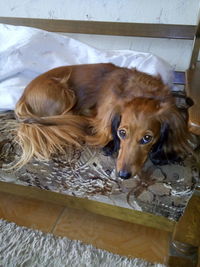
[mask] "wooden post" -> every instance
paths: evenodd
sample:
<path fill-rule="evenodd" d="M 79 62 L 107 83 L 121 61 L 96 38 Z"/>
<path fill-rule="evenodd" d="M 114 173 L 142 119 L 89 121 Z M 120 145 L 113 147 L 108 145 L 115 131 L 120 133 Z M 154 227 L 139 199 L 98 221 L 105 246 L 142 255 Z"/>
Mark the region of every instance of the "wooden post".
<path fill-rule="evenodd" d="M 168 266 L 173 267 L 196 267 L 198 259 L 198 248 L 200 245 L 200 188 L 195 191 L 195 192 L 189 202 L 183 215 L 179 221 L 176 225 L 172 236 L 172 240 L 170 244 L 169 255 L 167 262 Z"/>
<path fill-rule="evenodd" d="M 196 32 L 194 36 L 193 46 L 190 62 L 189 69 L 194 69 L 196 65 L 198 58 L 200 46 L 200 18 L 199 20 L 197 27 Z M 200 13 L 199 12 L 199 17 L 200 17 Z"/>

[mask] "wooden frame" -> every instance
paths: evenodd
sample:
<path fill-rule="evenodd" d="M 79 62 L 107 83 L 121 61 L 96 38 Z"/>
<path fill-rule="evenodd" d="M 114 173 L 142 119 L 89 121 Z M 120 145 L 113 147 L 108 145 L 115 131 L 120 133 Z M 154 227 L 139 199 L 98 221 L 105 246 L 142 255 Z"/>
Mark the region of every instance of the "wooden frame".
<path fill-rule="evenodd" d="M 159 38 L 184 39 L 193 40 L 196 30 L 196 26 L 192 25 L 186 25 L 156 24 L 136 23 L 114 22 L 89 21 L 71 20 L 62 20 L 23 18 L 0 17 L 0 23 L 4 23 L 8 24 L 26 26 L 34 27 L 49 31 L 56 32 L 71 33 L 94 34 L 105 35 L 128 36 Z"/>
<path fill-rule="evenodd" d="M 86 210 L 93 213 L 110 217 L 137 224 L 141 224 L 140 211 L 132 210 L 125 208 L 117 206 L 113 206 L 109 204 L 103 203 L 85 198 L 79 198 L 72 196 L 62 194 L 41 189 L 34 187 L 29 187 L 0 181 L 0 192 L 15 194 L 16 195 L 35 199 L 45 201 L 52 203 L 57 204 L 71 208 Z M 157 216 L 155 221 L 155 215 L 146 212 L 142 212 L 143 214 L 143 220 L 142 225 L 162 230 L 169 232 L 173 232 L 174 226 L 175 226 L 175 222 L 161 216 Z"/>
<path fill-rule="evenodd" d="M 191 245 L 192 248 L 200 246 L 200 190 L 196 190 L 187 207 L 184 215 L 178 223 L 173 222 L 163 217 L 150 214 L 144 212 L 132 211 L 125 208 L 117 207 L 86 199 L 82 199 L 51 192 L 44 190 L 6 183 L 0 181 L 0 191 L 51 202 L 64 205 L 75 208 L 87 210 L 99 214 L 115 218 L 126 221 L 164 230 L 172 233 L 172 237 L 175 245 L 171 247 L 171 255 L 168 262 L 172 266 L 195 266 L 195 260 L 196 250 L 191 250 Z M 58 20 L 40 19 L 16 18 L 0 17 L 0 23 L 5 23 L 15 25 L 19 25 L 35 27 L 50 31 L 60 32 L 94 34 L 114 35 L 121 36 L 134 36 L 143 37 L 162 38 L 183 39 L 194 40 L 194 44 L 190 62 L 190 67 L 186 74 L 186 90 L 188 94 L 193 100 L 195 104 L 190 110 L 190 128 L 195 134 L 200 134 L 200 111 L 199 107 L 200 99 L 200 93 L 198 90 L 200 86 L 200 63 L 197 62 L 200 44 L 200 23 L 197 27 L 193 25 L 172 25 L 154 24 L 132 23 L 107 22 L 85 21 Z M 184 84 L 185 81 L 183 72 L 177 72 L 175 77 L 178 84 Z M 185 257 L 185 251 L 187 252 L 189 256 Z M 181 263 L 183 265 L 177 265 L 177 262 Z"/>

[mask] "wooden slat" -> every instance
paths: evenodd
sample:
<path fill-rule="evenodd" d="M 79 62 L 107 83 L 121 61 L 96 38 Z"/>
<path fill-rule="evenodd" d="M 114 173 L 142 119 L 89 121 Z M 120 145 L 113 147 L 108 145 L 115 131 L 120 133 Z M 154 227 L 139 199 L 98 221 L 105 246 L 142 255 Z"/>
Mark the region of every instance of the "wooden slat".
<path fill-rule="evenodd" d="M 200 190 L 197 190 L 193 195 L 188 204 L 184 213 L 184 214 L 176 225 L 175 228 L 173 235 L 173 240 L 192 245 L 192 246 L 199 247 L 200 245 Z"/>
<path fill-rule="evenodd" d="M 147 261 L 152 262 L 163 263 L 168 253 L 168 249 L 171 233 L 164 231 L 136 224 L 130 223 L 84 211 L 69 208 L 65 208 L 56 225 L 52 233 L 57 236 L 65 236 L 72 240 L 80 240 L 84 243 L 93 245 L 97 248 L 103 249 L 122 256 L 134 257 L 146 259 Z M 111 266 L 107 264 L 111 267 L 123 267 L 120 264 L 116 266 L 115 264 Z M 97 263 L 94 267 L 101 267 Z M 48 215 L 48 209 L 45 213 Z"/>
<path fill-rule="evenodd" d="M 200 18 L 197 26 L 196 31 L 194 38 L 193 46 L 190 62 L 190 68 L 195 68 L 195 66 L 197 62 L 199 53 L 200 45 Z"/>
<path fill-rule="evenodd" d="M 75 33 L 108 35 L 125 36 L 150 37 L 161 38 L 184 39 L 188 39 L 193 40 L 195 32 L 196 26 L 194 25 L 184 25 L 162 24 L 155 24 L 137 23 L 115 22 L 88 21 L 70 20 L 64 20 L 42 19 L 24 18 L 4 17 L 0 17 L 0 23 L 4 23 L 8 24 L 34 27 L 43 29 L 48 31 L 57 32 Z"/>
<path fill-rule="evenodd" d="M 100 249 L 106 250 L 110 252 L 124 256 L 142 258 L 150 262 L 162 263 L 167 256 L 169 240 L 171 233 L 164 231 L 136 224 L 130 223 L 85 211 L 64 207 L 50 203 L 17 196 L 10 194 L 0 192 L 0 218 L 15 223 L 20 226 L 41 230 L 44 232 L 48 232 L 60 237 L 66 237 L 72 240 L 79 240 L 84 243 L 92 245 Z M 56 267 L 67 267 L 64 265 Z M 98 264 L 92 267 L 99 267 Z M 56 213 L 59 214 L 55 219 Z M 2 267 L 9 267 L 7 266 L 1 266 Z M 120 267 L 119 265 L 114 267 Z"/>
<path fill-rule="evenodd" d="M 137 211 L 126 208 L 119 207 L 91 200 L 84 198 L 79 198 L 49 191 L 32 187 L 24 186 L 0 181 L 0 192 L 8 193 L 13 194 L 20 196 L 27 197 L 35 199 L 62 205 L 71 208 L 86 210 L 90 212 L 117 219 L 146 226 L 167 231 L 168 232 L 172 232 L 174 228 L 175 222 L 161 216 L 157 216 L 149 213 Z"/>
<path fill-rule="evenodd" d="M 189 108 L 189 125 L 190 131 L 194 133 L 195 134 L 200 135 L 200 62 L 197 62 L 195 69 L 191 69 L 187 70 L 186 75 L 186 94 L 193 100 L 194 104 L 193 106 Z"/>
<path fill-rule="evenodd" d="M 4 193 L 0 192 L 0 218 L 8 221 L 13 222 L 21 226 L 25 226 L 30 228 L 42 230 L 44 232 L 52 232 L 58 219 L 62 214 L 65 208 L 60 205 L 55 204 L 29 198 L 25 198 L 17 196 L 13 194 Z"/>

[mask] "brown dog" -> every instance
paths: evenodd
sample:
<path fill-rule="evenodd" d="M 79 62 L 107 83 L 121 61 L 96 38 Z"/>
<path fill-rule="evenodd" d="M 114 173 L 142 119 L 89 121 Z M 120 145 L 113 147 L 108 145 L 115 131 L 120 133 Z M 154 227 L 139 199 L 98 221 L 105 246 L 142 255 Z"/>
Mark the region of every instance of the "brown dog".
<path fill-rule="evenodd" d="M 109 64 L 97 64 L 79 65 L 60 67 L 49 71 L 34 79 L 26 88 L 16 107 L 15 112 L 20 122 L 17 136 L 23 152 L 18 166 L 22 166 L 34 156 L 40 160 L 47 160 L 54 152 L 63 151 L 64 146 L 71 144 L 80 146 L 84 143 L 101 147 L 105 146 L 104 151 L 110 155 L 118 151 L 116 167 L 120 177 L 126 179 L 139 172 L 151 151 L 156 159 L 157 153 L 165 155 L 165 160 L 168 160 L 166 155 L 171 155 L 175 152 L 181 154 L 191 151 L 188 141 L 190 137 L 187 127 L 187 122 L 176 107 L 170 90 L 159 77 L 154 77 L 136 70 L 119 67 Z"/>

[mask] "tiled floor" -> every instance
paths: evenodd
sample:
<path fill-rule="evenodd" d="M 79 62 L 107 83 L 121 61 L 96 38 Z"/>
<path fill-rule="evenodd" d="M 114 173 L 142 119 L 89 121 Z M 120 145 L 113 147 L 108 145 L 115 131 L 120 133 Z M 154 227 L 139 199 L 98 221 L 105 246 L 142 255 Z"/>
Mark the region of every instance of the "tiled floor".
<path fill-rule="evenodd" d="M 77 239 L 103 249 L 122 255 L 144 258 L 149 261 L 162 263 L 164 260 L 167 254 L 169 238 L 169 233 L 150 228 L 145 227 L 98 215 L 83 211 L 73 209 L 69 209 L 62 206 L 52 204 L 42 201 L 38 201 L 3 193 L 0 193 L 0 217 L 18 224 L 32 228 L 41 230 L 45 232 L 50 232 L 59 236 L 65 236 L 71 239 Z"/>

